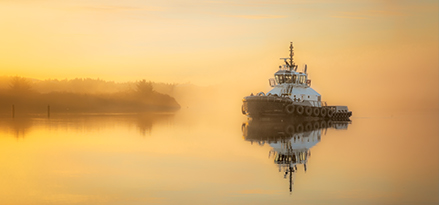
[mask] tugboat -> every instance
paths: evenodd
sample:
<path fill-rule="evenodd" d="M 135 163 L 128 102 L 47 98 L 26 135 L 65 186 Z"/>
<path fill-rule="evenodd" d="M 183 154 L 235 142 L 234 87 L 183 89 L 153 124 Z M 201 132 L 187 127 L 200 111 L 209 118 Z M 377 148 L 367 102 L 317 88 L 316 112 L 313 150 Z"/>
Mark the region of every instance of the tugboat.
<path fill-rule="evenodd" d="M 311 119 L 325 119 L 348 120 L 352 116 L 352 112 L 348 110 L 347 106 L 327 106 L 326 102 L 321 101 L 321 95 L 313 89 L 311 87 L 311 81 L 308 77 L 307 70 L 307 65 L 305 65 L 302 72 L 298 72 L 298 66 L 294 63 L 293 58 L 294 54 L 292 41 L 290 44 L 290 53 L 289 58 L 280 58 L 284 61 L 284 65 L 280 66 L 278 71 L 274 74 L 274 78 L 269 79 L 269 85 L 274 88 L 267 93 L 261 92 L 254 95 L 253 93 L 249 96 L 243 98 L 242 113 L 250 117 L 255 118 L 265 116 L 283 116 L 287 115 L 302 119 L 310 120 Z"/>

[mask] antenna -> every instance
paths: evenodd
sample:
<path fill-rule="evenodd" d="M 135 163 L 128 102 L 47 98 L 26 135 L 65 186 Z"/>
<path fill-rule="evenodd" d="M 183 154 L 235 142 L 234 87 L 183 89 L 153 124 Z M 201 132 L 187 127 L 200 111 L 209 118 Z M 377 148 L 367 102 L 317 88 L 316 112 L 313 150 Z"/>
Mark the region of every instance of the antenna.
<path fill-rule="evenodd" d="M 293 58 L 294 54 L 293 50 L 294 46 L 293 48 L 293 44 L 294 43 L 290 42 L 290 48 L 289 46 L 290 50 L 290 59 L 289 57 L 290 63 L 288 63 L 292 66 L 290 67 L 294 67 L 295 63 L 294 65 Z"/>
<path fill-rule="evenodd" d="M 293 48 L 293 44 L 294 43 L 290 42 L 290 53 L 289 58 L 281 58 L 279 59 L 284 60 L 285 63 L 288 67 L 290 71 L 293 69 L 296 71 L 297 71 L 297 64 L 296 66 L 293 60 L 294 53 L 293 50 L 294 46 Z M 289 59 L 289 63 L 288 61 Z"/>

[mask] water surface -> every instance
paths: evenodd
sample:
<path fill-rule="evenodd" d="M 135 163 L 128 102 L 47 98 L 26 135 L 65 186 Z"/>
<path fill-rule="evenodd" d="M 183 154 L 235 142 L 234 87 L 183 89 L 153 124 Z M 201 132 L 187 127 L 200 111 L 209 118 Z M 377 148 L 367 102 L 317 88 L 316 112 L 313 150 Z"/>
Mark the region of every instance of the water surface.
<path fill-rule="evenodd" d="M 184 109 L 174 115 L 167 114 L 153 115 L 80 115 L 25 118 L 0 117 L 0 201 L 4 204 L 275 204 L 438 204 L 438 117 L 434 114 L 405 114 L 382 117 L 352 118 L 351 124 L 320 124 L 307 130 L 305 122 L 302 131 L 297 129 L 297 123 L 278 120 L 268 120 L 260 122 L 249 120 L 236 111 L 217 113 L 191 112 Z M 293 152 L 300 160 L 292 161 Z M 294 131 L 287 130 L 290 125 L 294 125 Z M 288 152 L 290 156 L 278 158 Z"/>

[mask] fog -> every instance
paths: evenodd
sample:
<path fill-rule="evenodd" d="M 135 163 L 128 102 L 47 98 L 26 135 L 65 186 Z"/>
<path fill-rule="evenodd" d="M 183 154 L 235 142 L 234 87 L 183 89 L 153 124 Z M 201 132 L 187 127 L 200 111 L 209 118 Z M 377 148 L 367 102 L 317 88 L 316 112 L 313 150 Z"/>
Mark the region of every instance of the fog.
<path fill-rule="evenodd" d="M 167 94 L 161 93 L 154 89 L 154 86 L 169 93 L 172 92 L 173 85 L 157 84 L 144 80 L 140 80 L 136 82 L 122 83 L 117 83 L 95 79 L 51 80 L 40 81 L 17 76 L 12 77 L 3 77 L 3 82 L 10 82 L 7 84 L 3 83 L 0 89 L 0 113 L 4 115 L 10 114 L 14 115 L 22 115 L 48 113 L 47 115 L 54 113 L 115 113 L 138 112 L 166 112 L 178 110 L 180 106 L 175 99 Z"/>
<path fill-rule="evenodd" d="M 49 79 L 44 80 L 14 76 L 6 76 L 0 77 L 1 106 L 0 111 L 1 115 L 9 115 L 11 111 L 11 105 L 15 104 L 17 114 L 22 111 L 43 113 L 47 112 L 47 106 L 51 105 L 51 112 L 144 112 L 146 105 L 156 111 L 177 111 L 184 112 L 201 113 L 214 112 L 221 115 L 222 111 L 240 112 L 243 97 L 252 93 L 267 92 L 271 89 L 267 80 L 272 77 L 281 62 L 274 59 L 268 62 L 261 62 L 257 61 L 221 79 L 221 83 L 202 86 L 189 83 L 155 82 L 144 80 L 117 82 L 97 78 Z M 356 62 L 346 61 L 344 66 L 332 64 L 339 59 L 328 60 L 328 64 L 323 64 L 319 61 L 308 64 L 309 79 L 312 79 L 311 87 L 322 95 L 322 99 L 329 105 L 346 105 L 352 110 L 354 117 L 385 116 L 391 116 L 396 114 L 413 113 L 438 112 L 438 91 L 437 70 L 431 68 L 438 63 L 432 61 L 433 57 L 426 57 L 426 61 L 418 66 L 426 73 L 418 78 L 413 78 L 411 70 L 394 71 L 404 63 L 395 60 L 383 62 L 379 59 L 370 61 L 375 65 L 360 65 Z M 152 86 L 150 94 L 139 92 L 138 83 L 144 81 Z M 415 61 L 409 61 L 403 66 L 415 66 Z M 300 64 L 299 70 L 303 68 L 304 63 Z"/>

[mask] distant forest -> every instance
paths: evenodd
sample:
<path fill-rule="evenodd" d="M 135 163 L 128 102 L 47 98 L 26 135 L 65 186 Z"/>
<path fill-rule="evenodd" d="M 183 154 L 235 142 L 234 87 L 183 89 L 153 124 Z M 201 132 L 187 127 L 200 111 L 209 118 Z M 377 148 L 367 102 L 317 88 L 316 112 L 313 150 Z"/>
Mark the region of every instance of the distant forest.
<path fill-rule="evenodd" d="M 130 90 L 132 91 L 136 89 L 136 84 L 139 82 L 122 82 L 120 83 L 112 81 L 107 81 L 100 79 L 85 78 L 65 79 L 60 80 L 56 79 L 52 79 L 40 80 L 15 76 L 0 76 L 0 90 L 5 90 L 10 89 L 13 84 L 21 84 L 25 85 L 30 86 L 30 90 L 35 91 L 40 93 L 59 92 L 83 93 L 87 94 L 106 93 L 126 92 Z M 171 94 L 176 86 L 178 84 L 172 84 L 151 82 L 154 91 L 165 94 Z"/>
<path fill-rule="evenodd" d="M 180 106 L 174 98 L 169 95 L 173 92 L 176 84 L 155 83 L 150 81 L 143 80 L 132 82 L 119 83 L 111 81 L 105 81 L 100 79 L 80 78 L 60 80 L 54 79 L 40 80 L 25 78 L 17 76 L 11 77 L 5 76 L 0 78 L 0 114 L 11 113 L 13 104 L 16 114 L 41 113 L 47 112 L 49 105 L 51 113 L 110 113 L 172 111 L 178 110 Z"/>

